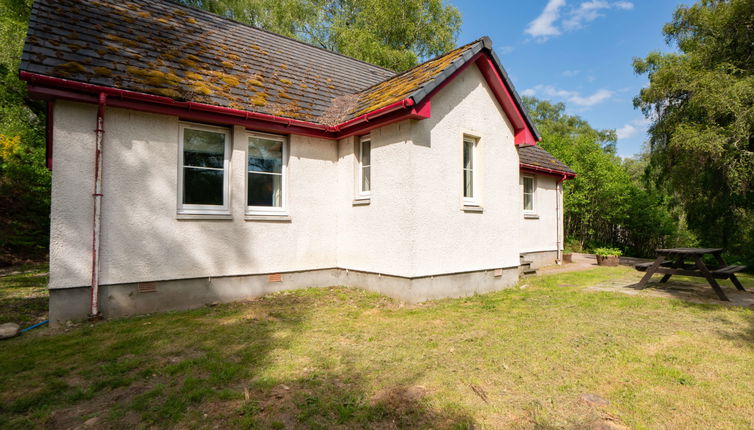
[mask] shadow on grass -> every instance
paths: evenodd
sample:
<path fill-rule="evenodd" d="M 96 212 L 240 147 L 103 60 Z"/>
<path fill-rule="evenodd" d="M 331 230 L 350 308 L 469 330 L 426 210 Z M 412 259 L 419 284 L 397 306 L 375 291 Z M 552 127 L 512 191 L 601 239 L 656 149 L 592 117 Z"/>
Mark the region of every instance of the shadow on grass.
<path fill-rule="evenodd" d="M 683 307 L 706 311 L 718 311 L 723 307 L 742 313 L 748 322 L 748 328 L 744 330 L 719 330 L 719 335 L 724 338 L 732 340 L 743 340 L 754 349 L 754 298 L 754 292 L 750 282 L 747 278 L 746 291 L 738 291 L 729 280 L 717 281 L 728 298 L 728 302 L 720 300 L 712 288 L 704 279 L 691 281 L 686 279 L 676 280 L 672 279 L 665 283 L 661 283 L 657 280 L 650 281 L 647 285 L 646 291 L 657 291 L 677 300 L 678 305 Z M 736 323 L 723 316 L 719 316 L 715 320 L 723 326 L 737 327 Z M 636 290 L 640 290 L 638 283 L 623 287 Z"/>
<path fill-rule="evenodd" d="M 0 427 L 35 427 L 66 428 L 77 427 L 88 420 L 90 425 L 109 428 L 199 426 L 237 428 L 468 428 L 473 425 L 471 418 L 461 411 L 438 411 L 427 399 L 427 389 L 414 383 L 421 375 L 403 375 L 395 386 L 386 386 L 350 366 L 348 358 L 334 345 L 323 345 L 304 356 L 295 351 L 303 345 L 314 307 L 338 299 L 330 294 L 308 293 L 275 294 L 250 302 L 104 323 L 53 336 L 13 340 L 0 351 L 0 362 L 7 363 L 0 370 Z"/>

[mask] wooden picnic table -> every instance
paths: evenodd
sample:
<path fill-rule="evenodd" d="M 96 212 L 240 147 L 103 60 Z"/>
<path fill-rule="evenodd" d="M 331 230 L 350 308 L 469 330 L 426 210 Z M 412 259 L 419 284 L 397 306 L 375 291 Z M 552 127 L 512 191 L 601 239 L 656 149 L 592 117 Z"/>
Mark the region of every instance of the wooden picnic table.
<path fill-rule="evenodd" d="M 668 281 L 672 275 L 692 276 L 705 278 L 715 291 L 719 298 L 724 301 L 729 301 L 715 279 L 730 279 L 738 290 L 746 291 L 734 273 L 744 270 L 747 266 L 728 265 L 722 257 L 723 248 L 672 248 L 670 249 L 656 249 L 657 258 L 652 262 L 638 264 L 634 267 L 640 271 L 647 271 L 637 286 L 641 289 L 646 288 L 648 282 L 654 274 L 664 274 L 660 282 L 664 283 Z M 702 261 L 705 254 L 713 255 L 719 266 L 710 268 Z"/>

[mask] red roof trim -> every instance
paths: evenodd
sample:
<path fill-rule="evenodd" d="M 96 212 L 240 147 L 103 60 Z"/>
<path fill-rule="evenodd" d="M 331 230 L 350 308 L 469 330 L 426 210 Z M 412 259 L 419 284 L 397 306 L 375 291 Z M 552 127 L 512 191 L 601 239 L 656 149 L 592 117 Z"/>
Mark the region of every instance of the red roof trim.
<path fill-rule="evenodd" d="M 425 119 L 431 117 L 431 98 L 451 82 L 472 64 L 477 65 L 513 127 L 515 145 L 536 144 L 534 136 L 498 70 L 489 52 L 481 51 L 468 60 L 417 103 L 410 97 L 334 126 L 328 126 L 306 121 L 194 102 L 183 102 L 160 96 L 96 85 L 22 71 L 19 78 L 29 82 L 29 94 L 48 100 L 58 98 L 96 104 L 96 95 L 103 93 L 110 95 L 108 106 L 125 108 L 160 114 L 173 115 L 187 120 L 206 121 L 221 124 L 235 124 L 263 131 L 336 139 L 340 139 L 369 131 L 376 128 L 407 119 Z"/>
<path fill-rule="evenodd" d="M 534 138 L 534 134 L 527 123 L 522 112 L 518 107 L 510 91 L 496 67 L 492 58 L 489 54 L 486 54 L 475 61 L 501 106 L 506 114 L 514 129 L 514 141 L 516 145 L 535 145 L 538 140 Z"/>
<path fill-rule="evenodd" d="M 523 163 L 520 163 L 520 169 L 531 172 L 536 173 L 554 176 L 560 177 L 564 177 L 566 179 L 572 179 L 578 176 L 574 173 L 568 172 L 537 166 Z"/>

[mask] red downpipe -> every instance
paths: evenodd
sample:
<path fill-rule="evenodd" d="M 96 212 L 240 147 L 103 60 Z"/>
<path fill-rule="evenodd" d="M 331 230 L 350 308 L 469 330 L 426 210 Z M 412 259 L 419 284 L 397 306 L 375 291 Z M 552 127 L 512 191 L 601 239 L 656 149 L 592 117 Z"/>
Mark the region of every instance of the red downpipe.
<path fill-rule="evenodd" d="M 104 129 L 104 121 L 105 107 L 107 99 L 107 94 L 100 91 L 98 102 L 95 135 L 95 153 L 94 176 L 93 209 L 92 254 L 91 292 L 90 301 L 90 319 L 96 319 L 100 317 L 98 296 L 99 288 L 99 263 L 100 241 L 101 215 L 102 183 L 102 152 Z"/>

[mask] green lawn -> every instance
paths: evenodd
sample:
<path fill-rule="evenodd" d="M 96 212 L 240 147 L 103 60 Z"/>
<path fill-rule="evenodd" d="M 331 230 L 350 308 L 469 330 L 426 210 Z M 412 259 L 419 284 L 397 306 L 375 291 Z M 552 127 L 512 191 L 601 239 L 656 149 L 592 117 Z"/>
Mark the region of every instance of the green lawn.
<path fill-rule="evenodd" d="M 618 267 L 524 279 L 525 287 L 480 296 L 409 306 L 360 290 L 341 288 L 314 289 L 275 294 L 248 302 L 101 323 L 54 334 L 46 327 L 0 344 L 0 428 L 72 428 L 88 421 L 88 428 L 412 428 L 588 429 L 605 420 L 635 429 L 754 428 L 754 313 L 751 309 L 691 304 L 675 300 L 582 290 L 587 286 L 625 275 L 633 269 Z M 604 405 L 586 403 L 581 397 L 589 393 L 610 401 Z M 754 280 L 746 276 L 745 284 L 753 287 Z"/>
<path fill-rule="evenodd" d="M 17 268 L 10 272 L 12 274 L 0 274 L 0 324 L 7 322 L 14 322 L 24 327 L 46 320 L 48 311 L 47 267 L 43 265 L 32 265 Z"/>

